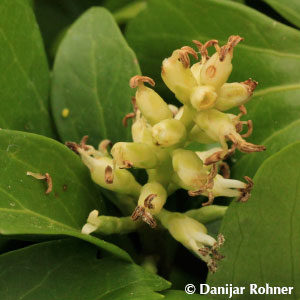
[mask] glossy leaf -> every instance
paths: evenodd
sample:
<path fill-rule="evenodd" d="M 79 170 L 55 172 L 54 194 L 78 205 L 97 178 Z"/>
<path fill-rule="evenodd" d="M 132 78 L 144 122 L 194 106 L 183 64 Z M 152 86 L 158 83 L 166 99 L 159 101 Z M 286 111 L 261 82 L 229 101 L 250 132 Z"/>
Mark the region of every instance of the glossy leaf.
<path fill-rule="evenodd" d="M 34 0 L 34 9 L 38 23 L 39 24 L 47 52 L 52 59 L 54 58 L 55 48 L 55 43 L 59 35 L 69 26 L 87 9 L 92 6 L 102 5 L 102 0 L 87 0 L 83 1 L 79 0 Z M 52 21 L 55 19 L 55 22 Z"/>
<path fill-rule="evenodd" d="M 281 15 L 293 24 L 300 28 L 300 4 L 298 0 L 271 0 L 263 0 L 267 3 L 272 7 Z"/>
<path fill-rule="evenodd" d="M 0 130 L 0 166 L 1 170 L 0 177 L 0 233 L 4 235 L 65 235 L 74 236 L 88 241 L 97 245 L 101 248 L 129 260 L 127 253 L 115 246 L 92 236 L 84 235 L 80 232 L 91 210 L 96 209 L 103 212 L 103 202 L 98 190 L 91 180 L 87 169 L 76 155 L 65 146 L 53 140 L 37 135 L 13 131 Z M 28 171 L 42 174 L 49 173 L 53 182 L 53 188 L 50 194 L 45 195 L 46 186 L 45 182 L 26 175 Z"/>
<path fill-rule="evenodd" d="M 1 74 L 0 79 L 0 108 L 1 112 L 0 123 L 1 128 L 33 132 L 52 137 L 54 136 L 52 121 L 50 117 L 49 110 L 48 94 L 49 90 L 49 71 L 41 37 L 34 15 L 30 6 L 29 1 L 19 0 L 10 1 L 8 0 L 0 0 L 0 48 L 1 50 L 0 63 Z"/>
<path fill-rule="evenodd" d="M 269 157 L 282 149 L 289 144 L 300 140 L 300 120 L 297 120 L 281 130 L 277 131 L 261 143 L 266 146 L 267 150 L 261 153 L 254 153 L 250 155 L 245 155 L 233 165 L 232 173 L 234 177 L 239 179 L 246 175 L 252 177 L 254 176 L 257 170 L 262 163 Z"/>
<path fill-rule="evenodd" d="M 208 283 L 212 286 L 222 286 L 229 282 L 236 286 L 247 286 L 245 294 L 233 299 L 249 299 L 249 285 L 254 283 L 263 287 L 267 283 L 272 286 L 289 286 L 294 287 L 292 296 L 288 295 L 280 295 L 279 299 L 296 299 L 300 297 L 300 271 L 299 267 L 300 261 L 300 209 L 299 170 L 296 166 L 300 166 L 300 141 L 286 147 L 266 160 L 261 166 L 255 175 L 252 196 L 247 203 L 232 202 L 226 214 L 220 231 L 224 234 L 226 241 L 222 249 L 225 259 L 220 262 L 217 272 L 209 276 Z M 255 299 L 265 299 L 266 295 L 255 295 Z"/>
<path fill-rule="evenodd" d="M 122 119 L 126 113 L 132 111 L 131 98 L 135 92 L 129 88 L 129 78 L 139 73 L 139 68 L 133 52 L 128 46 L 110 13 L 105 8 L 92 8 L 79 18 L 67 32 L 58 50 L 53 72 L 52 103 L 53 113 L 59 134 L 63 141 L 70 140 L 78 141 L 87 134 L 91 137 L 89 142 L 96 146 L 103 139 L 107 138 L 113 141 L 126 140 L 130 138 L 130 128 L 123 128 Z M 68 117 L 64 118 L 62 112 L 64 108 L 70 109 Z"/>
<path fill-rule="evenodd" d="M 204 42 L 210 39 L 218 39 L 220 44 L 224 44 L 230 35 L 238 34 L 246 39 L 235 48 L 233 63 L 233 71 L 229 81 L 243 81 L 250 77 L 259 82 L 257 91 L 251 101 L 247 104 L 248 114 L 243 120 L 252 119 L 254 123 L 254 132 L 249 141 L 259 143 L 278 130 L 283 128 L 300 117 L 300 56 L 299 52 L 300 32 L 294 29 L 279 23 L 248 7 L 231 1 L 214 0 L 208 1 L 186 0 L 153 0 L 149 2 L 148 7 L 129 24 L 127 31 L 127 39 L 137 54 L 143 74 L 154 78 L 157 82 L 157 90 L 167 98 L 169 94 L 160 78 L 160 69 L 162 60 L 170 55 L 174 49 L 187 45 L 192 45 L 191 41 L 195 39 Z M 239 112 L 235 108 L 234 113 Z"/>
<path fill-rule="evenodd" d="M 81 300 L 109 299 L 118 300 L 141 300 L 139 299 L 151 300 L 162 299 L 162 296 L 154 292 L 170 287 L 167 281 L 156 275 L 149 273 L 137 265 L 108 257 L 97 259 L 97 249 L 85 243 L 79 241 L 66 239 L 68 240 L 64 240 L 42 243 L 16 251 L 11 252 L 0 256 L 0 262 L 1 272 L 0 277 L 1 283 L 0 298 L 4 300 L 13 300 L 17 299 L 32 300 L 42 299 L 45 300 L 66 300 L 64 299 Z"/>

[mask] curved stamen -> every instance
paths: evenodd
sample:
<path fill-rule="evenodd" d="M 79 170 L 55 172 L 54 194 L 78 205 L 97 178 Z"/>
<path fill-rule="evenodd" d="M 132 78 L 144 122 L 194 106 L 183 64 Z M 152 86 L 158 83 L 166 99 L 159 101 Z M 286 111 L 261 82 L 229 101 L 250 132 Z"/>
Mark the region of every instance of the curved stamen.
<path fill-rule="evenodd" d="M 135 88 L 139 85 L 144 83 L 148 83 L 152 86 L 155 86 L 155 83 L 153 79 L 149 77 L 145 76 L 137 75 L 135 76 L 133 76 L 130 80 L 129 84 L 131 88 Z"/>
<path fill-rule="evenodd" d="M 251 195 L 251 191 L 254 185 L 254 184 L 251 178 L 247 176 L 244 176 L 244 178 L 248 183 L 245 188 L 239 190 L 241 193 L 240 197 L 236 200 L 239 202 L 247 202 Z"/>
<path fill-rule="evenodd" d="M 223 61 L 229 52 L 231 52 L 234 47 L 240 42 L 244 40 L 243 38 L 237 35 L 236 36 L 232 35 L 234 36 L 230 36 L 226 45 L 222 46 L 220 49 L 219 56 L 219 60 L 222 61 Z"/>
<path fill-rule="evenodd" d="M 108 184 L 112 184 L 113 182 L 114 177 L 113 175 L 113 171 L 111 167 L 111 166 L 108 165 L 105 169 L 105 182 Z"/>
<path fill-rule="evenodd" d="M 127 114 L 123 117 L 122 122 L 123 126 L 126 127 L 127 127 L 127 120 L 135 117 L 137 115 L 133 112 Z"/>

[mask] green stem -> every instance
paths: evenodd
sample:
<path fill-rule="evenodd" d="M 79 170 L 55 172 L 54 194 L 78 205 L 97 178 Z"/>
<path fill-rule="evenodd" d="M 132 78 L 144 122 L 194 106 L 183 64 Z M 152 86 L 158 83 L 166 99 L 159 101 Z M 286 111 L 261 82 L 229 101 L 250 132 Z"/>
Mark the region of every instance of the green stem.
<path fill-rule="evenodd" d="M 118 24 L 123 24 L 125 23 L 136 16 L 143 10 L 145 9 L 147 5 L 146 1 L 134 1 L 134 2 L 129 4 L 125 6 L 113 13 L 115 20 Z"/>
<path fill-rule="evenodd" d="M 222 218 L 225 214 L 227 210 L 228 206 L 209 205 L 211 206 L 205 206 L 198 209 L 189 210 L 184 214 L 204 224 L 214 220 Z"/>
<path fill-rule="evenodd" d="M 118 234 L 126 234 L 135 231 L 141 226 L 142 222 L 135 222 L 130 218 L 132 217 L 122 217 L 104 216 L 100 216 L 97 221 L 98 223 L 98 227 L 96 231 L 95 232 L 105 235 Z"/>

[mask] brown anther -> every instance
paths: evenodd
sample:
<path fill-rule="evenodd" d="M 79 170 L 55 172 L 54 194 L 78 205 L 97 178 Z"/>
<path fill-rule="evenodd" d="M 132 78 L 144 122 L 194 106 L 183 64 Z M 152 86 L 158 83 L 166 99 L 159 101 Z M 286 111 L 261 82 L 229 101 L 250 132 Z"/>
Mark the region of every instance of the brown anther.
<path fill-rule="evenodd" d="M 254 185 L 254 184 L 251 178 L 247 176 L 244 176 L 244 178 L 248 183 L 245 188 L 239 190 L 241 193 L 240 197 L 236 200 L 239 202 L 247 202 L 251 195 L 251 191 Z"/>
<path fill-rule="evenodd" d="M 210 40 L 203 44 L 200 42 L 196 40 L 193 40 L 193 41 L 199 50 L 201 54 L 202 58 L 202 61 L 200 62 L 205 63 L 209 58 L 209 57 L 207 49 L 209 47 L 214 46 L 216 50 L 219 54 L 220 50 L 220 48 L 218 42 L 218 40 Z"/>
<path fill-rule="evenodd" d="M 145 208 L 140 206 L 137 206 L 133 212 L 131 216 L 131 218 L 133 221 L 137 221 L 145 212 Z"/>
<path fill-rule="evenodd" d="M 86 144 L 86 143 L 88 139 L 88 135 L 85 135 L 81 140 L 79 146 L 80 144 L 80 148 L 82 148 L 84 150 L 89 150 L 89 148 Z"/>
<path fill-rule="evenodd" d="M 136 97 L 132 97 L 131 100 L 134 111 L 134 113 L 136 113 L 138 109 L 138 107 L 136 101 Z"/>
<path fill-rule="evenodd" d="M 225 137 L 227 137 L 233 142 L 236 147 L 237 148 L 242 152 L 248 153 L 255 152 L 261 152 L 266 150 L 266 147 L 262 145 L 257 145 L 250 143 L 246 142 L 243 138 L 237 139 L 236 135 L 230 134 L 229 135 Z"/>
<path fill-rule="evenodd" d="M 135 76 L 133 76 L 130 80 L 129 84 L 131 88 L 135 88 L 139 85 L 143 83 L 148 83 L 152 86 L 155 86 L 155 83 L 153 79 L 149 77 L 145 76 L 137 75 Z"/>
<path fill-rule="evenodd" d="M 243 129 L 243 122 L 239 121 L 235 126 L 237 134 L 238 133 L 240 133 Z"/>
<path fill-rule="evenodd" d="M 247 86 L 248 92 L 250 96 L 252 95 L 254 91 L 258 84 L 258 82 L 250 78 L 249 79 L 243 82 L 240 82 L 243 84 Z"/>
<path fill-rule="evenodd" d="M 214 153 L 205 159 L 207 160 L 204 161 L 204 165 L 210 165 L 224 159 L 225 153 L 226 152 L 222 150 Z"/>
<path fill-rule="evenodd" d="M 110 140 L 106 139 L 105 139 L 101 141 L 99 145 L 99 149 L 103 152 L 106 153 L 108 152 L 107 148 L 110 146 L 112 146 L 112 142 Z"/>
<path fill-rule="evenodd" d="M 210 78 L 213 78 L 214 77 L 216 73 L 216 69 L 215 66 L 211 65 L 206 69 L 206 73 L 205 71 L 206 75 Z"/>
<path fill-rule="evenodd" d="M 154 228 L 158 225 L 157 224 L 155 220 L 152 215 L 148 212 L 145 212 L 143 216 L 142 215 L 142 220 L 146 223 L 152 228 Z"/>
<path fill-rule="evenodd" d="M 152 204 L 153 199 L 158 195 L 154 194 L 150 194 L 145 198 L 144 202 L 144 206 L 149 209 L 154 209 L 155 207 L 153 203 Z"/>
<path fill-rule="evenodd" d="M 214 153 L 205 160 L 204 165 L 209 165 L 215 163 L 216 163 L 221 160 L 225 160 L 226 159 L 235 152 L 236 146 L 234 143 L 229 150 L 222 150 Z M 228 138 L 226 135 L 225 138 Z"/>
<path fill-rule="evenodd" d="M 198 60 L 198 56 L 196 51 L 192 48 L 188 46 L 184 46 L 180 49 L 183 50 L 187 53 L 192 55 L 196 60 Z"/>
<path fill-rule="evenodd" d="M 129 160 L 124 160 L 123 162 L 123 166 L 118 167 L 121 169 L 127 169 L 133 167 L 133 166 L 132 162 L 128 161 Z"/>
<path fill-rule="evenodd" d="M 131 118 L 133 118 L 137 115 L 133 112 L 131 113 L 126 114 L 122 120 L 122 123 L 124 127 L 127 127 L 127 120 Z"/>
<path fill-rule="evenodd" d="M 247 114 L 247 110 L 245 106 L 244 105 L 240 105 L 239 107 L 240 113 L 238 116 L 240 117 Z"/>
<path fill-rule="evenodd" d="M 211 273 L 215 273 L 217 270 L 217 265 L 216 261 L 212 259 L 213 260 L 210 260 L 207 264 L 207 266 L 209 270 Z"/>
<path fill-rule="evenodd" d="M 207 178 L 207 182 L 199 190 L 193 191 L 188 191 L 188 194 L 191 196 L 197 196 L 207 191 L 209 200 L 206 202 L 202 204 L 204 206 L 212 204 L 214 199 L 214 195 L 213 194 L 210 190 L 213 188 L 214 184 L 214 178 L 216 177 L 218 170 L 216 164 L 213 164 L 209 174 L 208 174 Z"/>
<path fill-rule="evenodd" d="M 244 39 L 239 36 L 238 35 L 236 36 L 230 36 L 226 45 L 222 46 L 220 49 L 219 56 L 219 60 L 222 61 L 224 60 L 228 53 L 232 52 L 233 48 L 240 42 Z"/>
<path fill-rule="evenodd" d="M 252 133 L 253 131 L 253 124 L 252 120 L 247 120 L 249 121 L 243 122 L 242 123 L 247 125 L 248 129 L 248 131 L 244 134 L 240 135 L 245 138 L 249 137 Z"/>
<path fill-rule="evenodd" d="M 221 164 L 220 162 L 219 169 L 220 167 L 220 171 L 222 175 L 225 179 L 229 179 L 230 177 L 230 170 L 229 166 L 226 162 L 222 162 Z"/>
<path fill-rule="evenodd" d="M 209 255 L 210 251 L 211 250 L 207 247 L 203 247 L 199 249 L 198 248 L 199 253 L 204 256 L 205 256 Z"/>
<path fill-rule="evenodd" d="M 154 228 L 157 226 L 156 222 L 152 215 L 148 212 L 146 212 L 144 207 L 138 206 L 137 206 L 134 211 L 131 217 L 133 221 L 137 221 L 140 218 L 151 227 Z"/>
<path fill-rule="evenodd" d="M 213 164 L 211 168 L 210 172 L 207 178 L 206 188 L 208 189 L 212 189 L 214 184 L 214 179 L 218 173 L 218 169 L 216 164 Z"/>
<path fill-rule="evenodd" d="M 49 173 L 45 173 L 44 175 L 39 173 L 35 173 L 28 171 L 26 174 L 35 178 L 39 180 L 45 180 L 47 184 L 47 188 L 45 192 L 45 194 L 49 194 L 52 190 L 53 187 L 52 178 Z"/>
<path fill-rule="evenodd" d="M 202 206 L 208 206 L 212 204 L 213 204 L 214 199 L 214 195 L 213 195 L 212 191 L 208 191 L 208 201 L 203 203 L 202 202 Z"/>
<path fill-rule="evenodd" d="M 108 165 L 105 169 L 105 175 L 104 173 L 105 178 L 105 182 L 108 184 L 112 184 L 113 182 L 114 177 L 113 174 L 113 168 L 112 170 L 111 166 Z"/>
<path fill-rule="evenodd" d="M 65 145 L 70 149 L 77 154 L 79 154 L 78 149 L 79 148 L 81 147 L 76 143 L 74 142 L 65 142 Z"/>
<path fill-rule="evenodd" d="M 201 195 L 201 194 L 205 192 L 207 190 L 204 188 L 200 189 L 199 189 L 195 191 L 190 191 L 189 189 L 188 194 L 188 195 L 192 197 Z"/>

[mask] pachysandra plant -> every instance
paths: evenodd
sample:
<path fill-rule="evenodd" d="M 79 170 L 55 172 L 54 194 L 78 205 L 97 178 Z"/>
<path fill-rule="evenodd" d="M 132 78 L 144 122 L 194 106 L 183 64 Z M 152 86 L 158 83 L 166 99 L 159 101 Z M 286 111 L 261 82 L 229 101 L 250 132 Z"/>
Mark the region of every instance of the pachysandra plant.
<path fill-rule="evenodd" d="M 136 89 L 136 94 L 132 101 L 134 112 L 125 116 L 122 122 L 126 125 L 129 118 L 134 119 L 131 129 L 133 142 L 117 142 L 108 152 L 109 140 L 102 141 L 97 149 L 86 144 L 86 138 L 79 144 L 68 141 L 67 145 L 80 155 L 84 164 L 90 169 L 91 176 L 94 182 L 124 198 L 120 206 L 134 207 L 131 216 L 120 217 L 98 216 L 98 211 L 92 211 L 81 232 L 88 234 L 98 232 L 103 234 L 126 233 L 136 230 L 142 224 L 141 220 L 153 227 L 159 226 L 167 229 L 172 236 L 206 262 L 211 271 L 215 272 L 217 268 L 217 261 L 223 257 L 218 251 L 225 239 L 221 234 L 217 240 L 207 234 L 207 228 L 194 218 L 182 213 L 170 212 L 163 208 L 169 195 L 180 189 L 185 189 L 190 196 L 202 195 L 209 199 L 202 206 L 212 205 L 215 196 L 237 197 L 237 201 L 244 202 L 249 199 L 253 183 L 249 177 L 245 176 L 247 183 L 229 178 L 229 167 L 223 160 L 234 153 L 236 149 L 247 153 L 264 151 L 264 146 L 251 144 L 244 139 L 254 131 L 251 120 L 241 122 L 241 117 L 247 114 L 244 104 L 249 101 L 257 84 L 256 80 L 248 79 L 242 82 L 226 83 L 231 72 L 234 47 L 244 39 L 238 36 L 230 36 L 226 45 L 220 47 L 217 40 L 211 40 L 203 44 L 198 41 L 193 41 L 198 50 L 185 46 L 174 51 L 169 58 L 163 60 L 161 74 L 163 81 L 183 105 L 179 108 L 173 105 L 168 105 L 149 85 L 153 87 L 155 83 L 151 78 L 137 75 L 130 79 L 130 87 Z M 188 144 L 194 141 L 205 144 L 219 143 L 220 147 L 211 149 L 205 152 L 196 152 L 184 149 Z M 149 181 L 142 187 L 129 170 L 131 168 L 146 169 Z M 240 112 L 237 116 L 225 111 L 238 106 Z M 216 52 L 209 58 L 207 48 L 213 46 Z M 189 54 L 198 61 L 191 66 Z M 241 134 L 244 125 L 248 126 L 248 132 Z M 231 141 L 231 148 L 227 145 Z M 201 60 L 197 59 L 201 54 Z"/>

